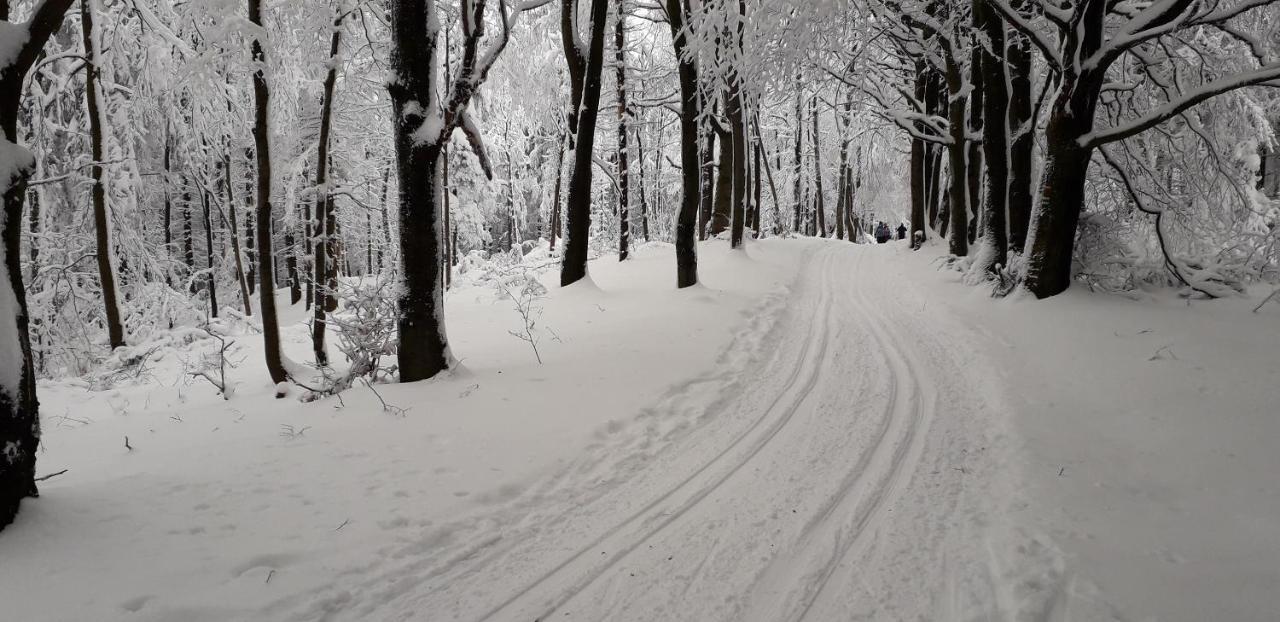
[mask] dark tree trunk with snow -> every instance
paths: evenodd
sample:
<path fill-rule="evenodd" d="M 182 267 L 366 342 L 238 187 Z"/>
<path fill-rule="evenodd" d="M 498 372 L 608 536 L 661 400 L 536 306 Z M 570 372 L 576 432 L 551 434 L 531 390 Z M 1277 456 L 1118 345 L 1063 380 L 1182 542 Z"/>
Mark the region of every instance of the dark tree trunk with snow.
<path fill-rule="evenodd" d="M 590 36 L 582 98 L 577 125 L 577 139 L 573 172 L 570 182 L 567 204 L 568 227 L 564 245 L 564 255 L 561 272 L 561 286 L 567 286 L 587 277 L 587 267 L 591 214 L 593 160 L 595 133 L 601 89 L 601 76 L 603 65 L 604 36 L 607 18 L 607 0 L 592 0 Z"/>
<path fill-rule="evenodd" d="M 317 153 L 315 195 L 315 229 L 317 233 L 313 258 L 315 298 L 313 302 L 312 345 L 317 366 L 328 366 L 326 343 L 327 312 L 331 310 L 331 301 L 336 302 L 336 294 L 331 287 L 331 282 L 335 277 L 336 266 L 334 250 L 336 219 L 333 213 L 332 195 L 327 186 L 329 148 L 333 98 L 338 66 L 338 54 L 341 41 L 341 15 L 333 23 L 330 43 L 328 69 L 323 86 Z"/>
<path fill-rule="evenodd" d="M 1008 74 L 1008 127 L 1011 134 L 1008 138 L 1008 176 L 1007 183 L 1008 247 L 1011 252 L 1020 253 L 1025 249 L 1033 203 L 1033 165 L 1035 144 L 1031 76 L 1032 64 L 1031 45 L 1024 35 L 1013 33 L 1009 39 L 1006 54 L 1006 70 Z"/>
<path fill-rule="evenodd" d="M 252 43 L 252 56 L 256 66 L 253 76 L 253 84 L 255 107 L 255 121 L 253 129 L 257 174 L 256 227 L 257 256 L 264 262 L 260 274 L 261 293 L 260 303 L 266 365 L 273 383 L 280 384 L 288 379 L 281 352 L 274 282 L 271 197 L 272 190 L 269 117 L 270 97 L 264 71 L 266 60 L 261 42 L 256 37 Z M 248 16 L 251 23 L 261 26 L 261 0 L 248 0 Z"/>
<path fill-rule="evenodd" d="M 826 237 L 827 233 L 825 214 L 825 204 L 822 186 L 821 161 L 819 133 L 818 99 L 816 93 L 811 103 L 812 140 L 814 165 L 814 206 L 816 214 L 815 223 L 819 237 Z"/>
<path fill-rule="evenodd" d="M 119 308 L 114 266 L 112 259 L 114 249 L 111 240 L 109 215 L 107 211 L 103 164 L 104 160 L 102 114 L 99 100 L 97 54 L 93 31 L 93 14 L 89 0 L 81 0 L 81 10 L 82 38 L 86 69 L 86 103 L 89 120 L 91 155 L 93 162 L 90 168 L 92 183 L 91 191 L 95 231 L 97 264 L 105 311 L 105 318 L 110 347 L 114 349 L 125 345 L 124 334 Z"/>
<path fill-rule="evenodd" d="M 697 75 L 693 60 L 687 54 L 684 24 L 688 9 L 684 0 L 665 0 L 672 34 L 673 45 L 678 64 L 681 105 L 680 109 L 682 198 L 676 224 L 677 287 L 684 288 L 697 284 L 698 278 L 696 245 L 697 239 L 698 215 L 702 201 L 702 191 L 700 170 L 699 99 L 697 93 Z M 659 144 L 654 151 L 661 150 Z"/>
<path fill-rule="evenodd" d="M 979 64 L 984 92 L 982 102 L 982 148 L 986 165 L 985 220 L 985 242 L 991 254 L 988 269 L 1007 265 L 1006 204 L 1008 181 L 1008 160 L 1006 127 L 1008 108 L 1008 90 L 1006 84 L 1004 50 L 1005 46 L 1004 25 L 985 0 L 974 0 L 974 25 L 988 40 L 990 49 L 979 46 Z"/>
<path fill-rule="evenodd" d="M 206 247 L 206 260 L 207 272 L 205 280 L 210 302 L 210 315 L 214 318 L 218 318 L 218 305 L 216 287 L 216 271 L 214 258 L 213 237 L 213 231 L 209 193 L 202 190 L 202 210 Z"/>
<path fill-rule="evenodd" d="M 5 448 L 0 454 L 0 530 L 13 521 L 23 498 L 39 496 L 35 481 L 35 467 L 40 435 L 35 370 L 28 328 L 28 310 L 21 270 L 21 224 L 28 179 L 35 165 L 29 155 L 18 146 L 17 121 L 24 77 L 53 33 L 58 30 L 73 0 L 44 0 L 26 24 L 19 27 L 27 39 L 0 69 L 0 159 L 12 161 L 13 168 L 0 177 L 0 193 L 4 211 L 0 221 L 0 253 L 5 275 L 0 281 L 0 308 L 5 310 L 0 320 L 0 350 L 9 359 L 0 373 L 0 447 Z M 9 0 L 0 0 L 0 21 L 9 21 Z"/>

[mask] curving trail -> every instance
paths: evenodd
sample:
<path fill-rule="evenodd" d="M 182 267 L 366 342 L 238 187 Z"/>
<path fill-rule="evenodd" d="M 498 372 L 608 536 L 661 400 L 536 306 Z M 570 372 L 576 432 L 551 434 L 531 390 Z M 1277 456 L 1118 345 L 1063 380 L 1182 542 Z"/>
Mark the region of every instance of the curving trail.
<path fill-rule="evenodd" d="M 974 339 L 963 326 L 928 312 L 920 292 L 887 276 L 891 249 L 813 241 L 808 265 L 786 296 L 773 302 L 774 316 L 750 323 L 716 371 L 676 388 L 630 427 L 602 440 L 589 454 L 494 516 L 472 517 L 441 536 L 388 551 L 386 563 L 353 574 L 345 595 L 318 600 L 296 611 L 298 619 L 559 620 L 806 620 L 985 619 L 988 613 L 1015 607 L 993 587 L 1001 582 L 991 551 L 992 492 L 1000 466 L 988 448 L 998 443 L 1003 414 L 989 368 L 974 358 Z"/>

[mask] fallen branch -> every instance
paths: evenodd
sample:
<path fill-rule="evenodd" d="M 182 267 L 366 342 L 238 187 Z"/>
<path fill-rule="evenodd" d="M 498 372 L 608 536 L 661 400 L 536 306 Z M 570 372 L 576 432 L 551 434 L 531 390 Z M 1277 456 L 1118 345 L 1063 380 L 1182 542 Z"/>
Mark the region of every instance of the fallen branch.
<path fill-rule="evenodd" d="M 35 478 L 34 481 L 37 482 L 48 480 L 54 477 L 67 473 L 69 469 L 63 469 L 63 470 L 40 477 Z"/>
<path fill-rule="evenodd" d="M 1280 296 L 1280 289 L 1277 289 L 1261 302 L 1258 306 L 1253 309 L 1253 313 L 1259 312 L 1266 304 L 1272 300 L 1277 298 L 1277 296 Z"/>

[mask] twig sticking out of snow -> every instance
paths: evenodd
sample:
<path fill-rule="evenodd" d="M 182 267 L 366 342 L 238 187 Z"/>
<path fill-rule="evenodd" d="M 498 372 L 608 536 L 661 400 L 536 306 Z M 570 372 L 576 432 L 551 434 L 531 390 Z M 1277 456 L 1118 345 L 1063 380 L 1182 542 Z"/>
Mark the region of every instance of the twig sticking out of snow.
<path fill-rule="evenodd" d="M 1277 298 L 1280 294 L 1280 289 L 1278 289 L 1273 292 L 1261 302 L 1258 306 L 1253 309 L 1253 313 L 1258 313 L 1266 304 L 1272 300 Z"/>
<path fill-rule="evenodd" d="M 63 469 L 63 470 L 36 478 L 33 478 L 35 482 L 45 481 L 57 476 L 67 473 L 69 469 Z"/>

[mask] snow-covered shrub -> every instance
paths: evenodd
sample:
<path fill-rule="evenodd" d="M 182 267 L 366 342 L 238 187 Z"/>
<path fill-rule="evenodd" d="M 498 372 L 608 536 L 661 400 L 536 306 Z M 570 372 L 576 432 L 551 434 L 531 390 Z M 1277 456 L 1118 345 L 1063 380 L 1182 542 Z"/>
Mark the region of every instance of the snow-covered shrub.
<path fill-rule="evenodd" d="M 339 390 L 346 389 L 357 377 L 375 382 L 388 379 L 395 371 L 395 365 L 385 366 L 383 359 L 395 355 L 397 351 L 398 286 L 391 279 L 381 279 L 339 282 L 337 297 L 340 303 L 339 311 L 333 314 L 329 321 L 336 331 L 337 346 L 351 365 L 339 383 L 343 385 Z"/>

